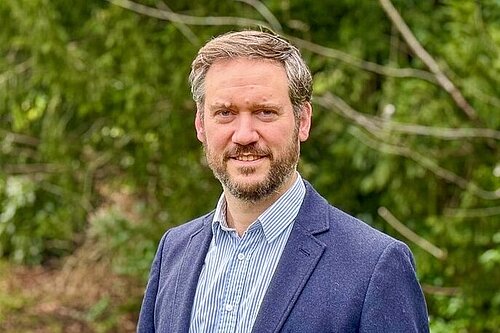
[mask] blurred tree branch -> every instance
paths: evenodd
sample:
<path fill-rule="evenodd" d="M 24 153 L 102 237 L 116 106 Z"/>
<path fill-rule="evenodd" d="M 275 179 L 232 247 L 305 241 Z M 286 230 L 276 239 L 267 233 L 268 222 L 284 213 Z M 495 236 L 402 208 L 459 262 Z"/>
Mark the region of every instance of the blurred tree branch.
<path fill-rule="evenodd" d="M 343 100 L 340 97 L 328 92 L 322 96 L 315 97 L 315 101 L 323 107 L 334 110 L 338 114 L 345 118 L 350 120 L 367 129 L 379 131 L 396 132 L 416 135 L 437 137 L 438 138 L 453 140 L 469 138 L 479 138 L 500 140 L 500 132 L 489 128 L 454 128 L 434 127 L 396 122 L 391 120 L 365 114 L 358 112 L 351 107 Z"/>
<path fill-rule="evenodd" d="M 23 164 L 20 163 L 16 164 L 7 164 L 3 166 L 4 172 L 8 174 L 23 174 L 44 173 L 57 173 L 62 172 L 65 168 L 63 165 L 51 163 L 27 163 Z"/>
<path fill-rule="evenodd" d="M 128 0 L 106 0 L 109 2 L 120 7 L 127 9 L 140 14 L 175 23 L 190 25 L 213 26 L 225 26 L 229 25 L 244 26 L 260 26 L 265 27 L 269 25 L 266 22 L 258 20 L 236 17 L 211 17 L 213 16 L 199 17 L 179 14 L 171 11 L 163 10 L 147 6 Z"/>
<path fill-rule="evenodd" d="M 386 76 L 404 78 L 418 78 L 432 83 L 436 83 L 436 80 L 433 74 L 429 72 L 411 68 L 402 68 L 385 66 L 375 63 L 359 59 L 347 53 L 331 48 L 319 45 L 303 39 L 287 35 L 283 35 L 300 48 L 306 49 L 316 54 L 341 61 L 352 66 L 374 73 Z"/>
<path fill-rule="evenodd" d="M 500 199 L 500 189 L 489 191 L 482 188 L 475 183 L 464 178 L 451 171 L 444 168 L 439 165 L 433 160 L 408 147 L 392 144 L 378 138 L 372 138 L 364 134 L 359 130 L 351 130 L 349 132 L 364 144 L 372 148 L 381 152 L 405 157 L 414 161 L 421 166 L 430 171 L 438 177 L 456 185 L 464 190 L 467 190 L 476 196 L 488 200 L 496 200 Z M 377 133 L 373 131 L 369 131 L 377 137 Z"/>
<path fill-rule="evenodd" d="M 255 7 L 267 19 L 271 19 L 271 23 L 269 22 L 238 17 L 214 17 L 212 16 L 200 17 L 178 14 L 173 12 L 150 7 L 127 0 L 106 0 L 113 4 L 140 14 L 176 23 L 180 23 L 188 25 L 220 26 L 233 25 L 246 27 L 253 26 L 264 27 L 273 30 L 276 26 L 275 20 L 268 9 L 264 10 L 263 4 L 256 1 L 243 1 Z M 297 46 L 319 55 L 338 60 L 355 67 L 378 74 L 395 77 L 415 77 L 429 82 L 436 83 L 436 79 L 432 73 L 412 68 L 400 68 L 384 66 L 379 64 L 359 59 L 349 54 L 339 50 L 319 45 L 309 41 L 282 33 L 281 35 L 297 45 Z"/>
<path fill-rule="evenodd" d="M 257 0 L 236 0 L 250 5 L 251 6 L 265 19 L 270 26 L 272 30 L 282 33 L 283 31 L 281 24 L 279 21 L 265 5 L 261 2 Z"/>
<path fill-rule="evenodd" d="M 443 296 L 456 296 L 460 294 L 461 292 L 460 288 L 454 287 L 445 287 L 437 286 L 426 284 L 422 284 L 422 288 L 425 293 L 428 294 Z"/>
<path fill-rule="evenodd" d="M 422 60 L 431 72 L 410 68 L 400 68 L 385 66 L 360 59 L 339 50 L 319 45 L 309 41 L 282 33 L 283 36 L 300 47 L 319 55 L 338 60 L 355 67 L 382 75 L 396 77 L 413 77 L 439 84 L 452 98 L 458 107 L 472 120 L 478 119 L 476 110 L 471 106 L 460 91 L 440 68 L 436 61 L 418 41 L 390 0 L 378 0 L 391 21 L 418 58 Z M 140 14 L 185 25 L 195 25 L 218 26 L 225 25 L 248 26 L 258 26 L 282 32 L 281 24 L 267 7 L 258 0 L 237 0 L 248 4 L 261 14 L 266 21 L 257 20 L 238 17 L 216 17 L 212 16 L 200 17 L 178 14 L 169 10 L 163 10 L 147 6 L 128 0 L 106 0 L 113 4 Z"/>
<path fill-rule="evenodd" d="M 193 32 L 186 24 L 177 22 L 173 23 L 186 38 L 194 45 L 199 45 L 200 42 L 198 38 Z M 172 12 L 171 10 L 165 2 L 159 2 L 157 6 L 158 6 L 158 8 L 164 11 Z"/>
<path fill-rule="evenodd" d="M 447 252 L 439 248 L 414 232 L 402 223 L 385 207 L 379 207 L 378 212 L 379 215 L 397 231 L 406 238 L 414 243 L 433 256 L 440 260 L 445 260 L 447 256 Z"/>
<path fill-rule="evenodd" d="M 31 67 L 33 62 L 31 58 L 25 61 L 20 63 L 16 65 L 11 69 L 4 72 L 0 74 L 0 85 L 1 85 L 5 82 L 13 75 L 21 74 L 22 73 L 26 71 Z"/>
<path fill-rule="evenodd" d="M 27 145 L 29 146 L 36 147 L 40 143 L 40 139 L 24 134 L 11 132 L 0 128 L 0 137 L 3 137 L 3 140 L 10 142 Z"/>
<path fill-rule="evenodd" d="M 438 64 L 435 60 L 418 41 L 408 26 L 390 0 L 379 0 L 380 3 L 385 12 L 402 36 L 408 45 L 414 52 L 417 57 L 421 59 L 434 75 L 437 81 L 442 88 L 451 95 L 456 104 L 470 119 L 475 120 L 477 119 L 477 111 L 469 104 L 460 91 L 444 73 L 440 68 Z"/>
<path fill-rule="evenodd" d="M 462 188 L 471 190 L 476 195 L 484 199 L 495 200 L 500 198 L 500 189 L 493 191 L 488 191 L 481 188 L 476 184 L 440 166 L 433 160 L 408 147 L 396 145 L 387 142 L 387 138 L 380 139 L 382 132 L 391 132 L 391 131 L 410 134 L 430 136 L 447 139 L 483 138 L 500 140 L 500 132 L 491 129 L 483 128 L 447 128 L 431 127 L 412 124 L 406 124 L 394 122 L 378 117 L 366 115 L 355 110 L 339 97 L 328 92 L 324 95 L 318 97 L 314 100 L 320 105 L 335 112 L 345 118 L 352 121 L 368 131 L 381 140 L 370 139 L 366 135 L 361 136 L 351 131 L 352 134 L 369 147 L 386 153 L 399 155 L 411 159 L 432 172 L 437 176 Z"/>
<path fill-rule="evenodd" d="M 465 218 L 491 217 L 492 216 L 500 215 L 500 206 L 496 206 L 494 207 L 475 208 L 459 209 L 455 209 L 449 208 L 444 210 L 444 215 L 448 217 Z"/>

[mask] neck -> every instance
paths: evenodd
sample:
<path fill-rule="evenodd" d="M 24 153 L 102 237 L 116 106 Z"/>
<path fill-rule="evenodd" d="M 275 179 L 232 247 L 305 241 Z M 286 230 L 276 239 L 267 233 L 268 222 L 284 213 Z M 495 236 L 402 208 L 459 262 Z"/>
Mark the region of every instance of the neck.
<path fill-rule="evenodd" d="M 240 199 L 234 196 L 224 187 L 224 194 L 227 206 L 226 209 L 226 217 L 228 226 L 235 229 L 240 237 L 248 228 L 262 213 L 282 196 L 292 185 L 295 181 L 297 177 L 296 172 L 280 186 L 278 190 L 269 196 L 255 202 L 252 202 Z"/>

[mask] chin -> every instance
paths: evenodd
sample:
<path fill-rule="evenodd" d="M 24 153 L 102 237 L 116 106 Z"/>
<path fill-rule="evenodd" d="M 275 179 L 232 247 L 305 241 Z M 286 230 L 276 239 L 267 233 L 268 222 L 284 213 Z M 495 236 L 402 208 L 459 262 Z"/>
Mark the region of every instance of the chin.
<path fill-rule="evenodd" d="M 231 183 L 235 185 L 239 188 L 246 189 L 251 189 L 253 190 L 263 186 L 266 182 L 266 178 L 264 177 L 254 178 L 256 177 L 250 177 L 253 179 L 249 179 L 249 177 L 236 177 L 231 179 Z"/>
<path fill-rule="evenodd" d="M 239 168 L 237 171 L 230 174 L 230 178 L 232 182 L 244 185 L 245 184 L 251 185 L 253 184 L 264 183 L 269 177 L 269 170 L 263 171 L 259 171 L 254 168 Z"/>

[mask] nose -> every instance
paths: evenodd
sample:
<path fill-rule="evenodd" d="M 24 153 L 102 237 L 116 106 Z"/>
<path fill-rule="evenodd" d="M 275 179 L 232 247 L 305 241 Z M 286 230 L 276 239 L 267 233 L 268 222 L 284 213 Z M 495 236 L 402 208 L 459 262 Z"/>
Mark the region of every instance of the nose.
<path fill-rule="evenodd" d="M 232 138 L 233 143 L 236 143 L 242 145 L 246 145 L 254 143 L 258 141 L 259 135 L 255 127 L 254 121 L 251 116 L 241 115 L 240 116 L 237 122 L 235 122 L 235 127 Z"/>

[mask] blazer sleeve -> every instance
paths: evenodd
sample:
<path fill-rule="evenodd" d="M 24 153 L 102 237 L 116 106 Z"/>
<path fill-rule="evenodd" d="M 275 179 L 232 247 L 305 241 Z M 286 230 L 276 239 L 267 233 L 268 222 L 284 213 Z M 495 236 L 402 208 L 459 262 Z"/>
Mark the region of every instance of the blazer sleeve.
<path fill-rule="evenodd" d="M 137 333 L 151 333 L 155 332 L 154 319 L 156 298 L 158 290 L 159 278 L 163 251 L 168 231 L 162 238 L 159 245 L 151 267 L 149 278 L 145 292 L 140 312 L 137 328 Z"/>
<path fill-rule="evenodd" d="M 363 305 L 359 333 L 384 332 L 429 332 L 428 315 L 425 300 L 415 272 L 415 266 L 413 257 L 408 247 L 400 242 L 392 242 L 385 248 L 376 265 L 370 280 Z"/>

